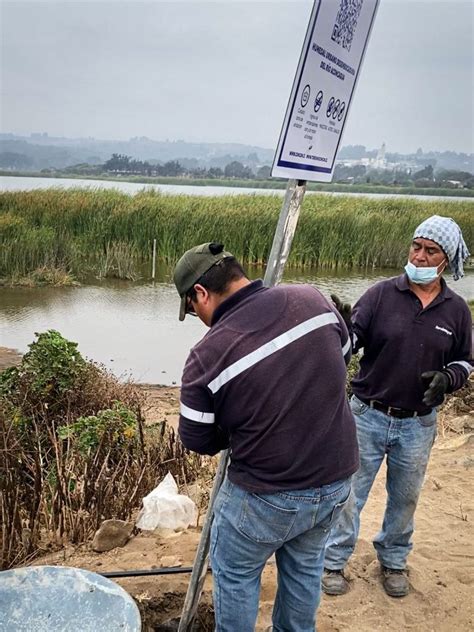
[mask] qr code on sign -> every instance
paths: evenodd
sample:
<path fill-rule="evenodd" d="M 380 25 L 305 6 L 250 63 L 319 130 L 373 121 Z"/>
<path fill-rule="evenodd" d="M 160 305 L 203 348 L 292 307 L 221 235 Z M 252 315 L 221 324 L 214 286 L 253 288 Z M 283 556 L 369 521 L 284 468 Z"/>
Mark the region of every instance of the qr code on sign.
<path fill-rule="evenodd" d="M 357 22 L 362 8 L 363 0 L 340 0 L 340 5 L 332 33 L 331 39 L 348 51 L 350 50 Z"/>

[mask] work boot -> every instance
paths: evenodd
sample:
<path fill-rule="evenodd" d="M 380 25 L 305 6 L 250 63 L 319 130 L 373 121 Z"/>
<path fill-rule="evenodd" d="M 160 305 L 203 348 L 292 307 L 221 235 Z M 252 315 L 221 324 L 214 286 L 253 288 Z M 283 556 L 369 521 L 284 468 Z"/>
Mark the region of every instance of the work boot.
<path fill-rule="evenodd" d="M 325 568 L 324 570 L 321 584 L 323 592 L 329 595 L 336 596 L 346 594 L 349 590 L 349 583 L 343 573 L 343 569 L 334 570 Z"/>
<path fill-rule="evenodd" d="M 387 595 L 396 598 L 406 596 L 409 592 L 410 589 L 406 571 L 401 569 L 393 569 L 383 566 L 382 565 L 383 583 L 383 587 Z"/>

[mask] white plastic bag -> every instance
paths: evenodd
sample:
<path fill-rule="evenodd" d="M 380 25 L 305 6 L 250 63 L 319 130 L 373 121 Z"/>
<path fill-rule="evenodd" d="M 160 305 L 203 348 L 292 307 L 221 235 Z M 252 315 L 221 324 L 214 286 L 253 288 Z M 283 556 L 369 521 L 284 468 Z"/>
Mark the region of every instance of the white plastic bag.
<path fill-rule="evenodd" d="M 195 504 L 189 497 L 179 494 L 177 484 L 169 471 L 162 482 L 146 496 L 143 499 L 143 507 L 138 516 L 136 526 L 143 530 L 153 530 L 157 528 L 178 529 L 186 529 L 191 523 L 195 524 L 197 519 L 197 509 Z"/>

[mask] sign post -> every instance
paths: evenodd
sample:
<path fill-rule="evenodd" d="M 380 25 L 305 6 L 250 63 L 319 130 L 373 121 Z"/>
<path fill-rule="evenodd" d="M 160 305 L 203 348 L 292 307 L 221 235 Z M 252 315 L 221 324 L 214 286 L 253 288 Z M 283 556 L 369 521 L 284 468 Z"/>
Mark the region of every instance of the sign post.
<path fill-rule="evenodd" d="M 283 272 L 291 247 L 292 240 L 296 229 L 301 205 L 306 189 L 306 180 L 289 180 L 286 192 L 275 233 L 272 247 L 266 269 L 264 280 L 264 285 L 268 287 L 278 284 L 281 280 Z"/>
<path fill-rule="evenodd" d="M 309 22 L 272 168 L 272 176 L 291 178 L 288 183 L 286 196 L 282 206 L 264 281 L 266 285 L 271 285 L 270 276 L 280 281 L 296 228 L 304 195 L 306 180 L 324 182 L 332 181 L 336 156 L 372 28 L 378 6 L 379 0 L 315 0 Z M 294 179 L 298 179 L 298 187 L 294 188 Z"/>
<path fill-rule="evenodd" d="M 304 42 L 272 169 L 272 176 L 289 178 L 286 192 L 275 233 L 263 283 L 268 287 L 279 283 L 289 254 L 308 180 L 327 182 L 332 180 L 336 155 L 373 23 L 379 0 L 315 0 Z M 187 632 L 191 630 L 208 566 L 208 558 L 214 501 L 225 476 L 229 459 L 229 450 L 224 450 L 221 454 L 201 535 L 179 625 L 178 632 Z"/>

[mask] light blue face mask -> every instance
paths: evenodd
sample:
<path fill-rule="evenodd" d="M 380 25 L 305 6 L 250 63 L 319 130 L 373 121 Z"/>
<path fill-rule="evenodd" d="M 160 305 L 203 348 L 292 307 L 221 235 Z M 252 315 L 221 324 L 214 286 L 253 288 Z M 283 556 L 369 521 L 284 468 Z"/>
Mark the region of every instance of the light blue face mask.
<path fill-rule="evenodd" d="M 405 267 L 405 270 L 410 281 L 416 284 L 422 284 L 420 285 L 428 284 L 436 280 L 440 273 L 438 273 L 438 268 L 446 262 L 443 261 L 438 267 L 417 267 L 409 261 L 408 262 Z"/>

